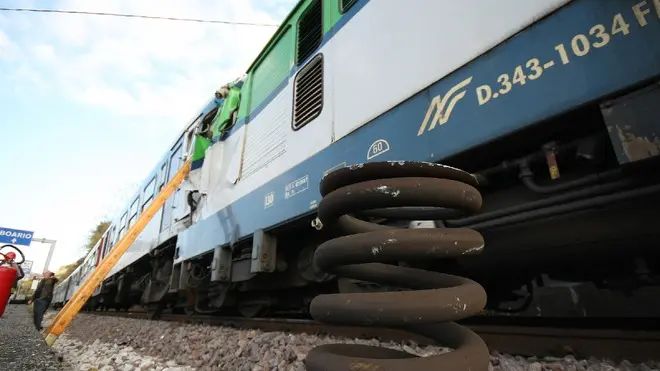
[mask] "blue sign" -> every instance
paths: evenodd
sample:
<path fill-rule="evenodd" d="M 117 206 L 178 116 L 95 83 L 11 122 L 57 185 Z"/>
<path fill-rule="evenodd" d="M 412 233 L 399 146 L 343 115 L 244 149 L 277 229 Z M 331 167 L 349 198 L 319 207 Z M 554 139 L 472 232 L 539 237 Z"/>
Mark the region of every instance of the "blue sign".
<path fill-rule="evenodd" d="M 25 246 L 29 246 L 32 240 L 33 236 L 33 232 L 31 231 L 20 230 L 8 228 L 0 227 L 0 243 L 9 244 L 13 244 Z"/>

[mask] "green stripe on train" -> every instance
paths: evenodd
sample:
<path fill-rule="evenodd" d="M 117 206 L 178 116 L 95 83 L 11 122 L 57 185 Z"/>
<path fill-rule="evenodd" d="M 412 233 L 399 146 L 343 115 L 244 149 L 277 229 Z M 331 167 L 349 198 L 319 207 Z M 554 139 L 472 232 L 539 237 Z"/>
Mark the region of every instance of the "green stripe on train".
<path fill-rule="evenodd" d="M 203 159 L 205 156 L 205 152 L 207 148 L 211 145 L 211 140 L 199 135 L 195 135 L 194 147 L 192 157 L 192 162 Z"/>
<path fill-rule="evenodd" d="M 294 66 L 295 62 L 297 27 L 300 16 L 314 0 L 302 0 L 282 24 L 275 35 L 262 51 L 248 71 L 245 83 L 242 89 L 238 119 L 244 119 L 263 103 L 270 94 L 275 91 L 278 86 L 289 77 L 289 73 Z M 344 16 L 340 11 L 340 1 L 323 1 L 323 35 L 327 34 L 332 27 Z"/>

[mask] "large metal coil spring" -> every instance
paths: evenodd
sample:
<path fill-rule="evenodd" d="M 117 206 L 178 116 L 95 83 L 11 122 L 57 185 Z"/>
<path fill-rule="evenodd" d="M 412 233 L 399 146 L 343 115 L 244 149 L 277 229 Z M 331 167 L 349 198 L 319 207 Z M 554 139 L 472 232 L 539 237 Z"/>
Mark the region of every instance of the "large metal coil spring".
<path fill-rule="evenodd" d="M 482 202 L 475 177 L 461 170 L 433 163 L 396 161 L 360 164 L 332 172 L 321 181 L 320 190 L 323 198 L 318 207 L 318 218 L 322 226 L 332 226 L 339 229 L 344 235 L 324 243 L 315 251 L 314 262 L 318 268 L 341 277 L 411 289 L 407 291 L 361 293 L 343 293 L 317 296 L 311 303 L 310 310 L 314 319 L 325 323 L 375 326 L 402 329 L 425 336 L 452 350 L 438 355 L 422 357 L 390 349 L 363 345 L 335 344 L 322 345 L 311 350 L 305 360 L 306 369 L 311 371 L 330 370 L 367 370 L 371 371 L 400 370 L 410 371 L 443 370 L 460 371 L 464 370 L 479 371 L 488 369 L 489 351 L 482 339 L 467 328 L 452 322 L 479 313 L 486 305 L 486 292 L 478 283 L 462 277 L 420 269 L 395 265 L 402 260 L 411 264 L 480 253 L 485 243 L 477 231 L 464 228 L 395 228 L 365 221 L 353 216 L 365 212 L 386 214 L 390 217 L 398 215 L 400 220 L 439 220 L 451 213 L 471 214 L 479 210 Z"/>

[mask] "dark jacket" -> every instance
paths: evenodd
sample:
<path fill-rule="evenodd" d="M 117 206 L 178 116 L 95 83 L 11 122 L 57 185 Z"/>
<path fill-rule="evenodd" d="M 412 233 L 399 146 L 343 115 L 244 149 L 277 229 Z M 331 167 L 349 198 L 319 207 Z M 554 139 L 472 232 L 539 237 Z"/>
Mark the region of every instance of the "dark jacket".
<path fill-rule="evenodd" d="M 54 287 L 58 280 L 56 277 L 41 279 L 35 290 L 33 295 L 32 300 L 39 299 L 52 300 L 53 296 Z"/>

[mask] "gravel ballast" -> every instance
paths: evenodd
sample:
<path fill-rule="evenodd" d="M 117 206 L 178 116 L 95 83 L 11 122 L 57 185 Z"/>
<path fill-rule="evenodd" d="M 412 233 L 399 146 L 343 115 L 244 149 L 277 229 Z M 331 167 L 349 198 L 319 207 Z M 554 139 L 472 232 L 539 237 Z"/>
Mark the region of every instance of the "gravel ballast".
<path fill-rule="evenodd" d="M 58 371 L 65 370 L 58 360 L 57 354 L 54 352 L 45 344 L 43 335 L 36 329 L 33 323 L 31 315 L 28 311 L 26 305 L 9 305 L 0 319 L 0 370 L 15 371 Z"/>
<path fill-rule="evenodd" d="M 112 371 L 116 370 L 125 371 L 144 371 L 148 370 L 167 371 L 191 371 L 195 369 L 187 366 L 178 366 L 173 360 L 165 360 L 144 355 L 134 351 L 132 347 L 120 346 L 116 344 L 104 343 L 97 339 L 92 344 L 78 340 L 64 333 L 58 340 L 54 346 L 55 350 L 67 359 L 67 363 L 71 366 L 73 370 L 82 371 Z"/>
<path fill-rule="evenodd" d="M 406 351 L 421 356 L 437 354 L 447 350 L 432 346 L 421 347 L 414 344 L 384 343 L 376 340 L 344 339 L 331 337 L 252 330 L 241 330 L 197 324 L 183 324 L 168 322 L 94 315 L 81 313 L 75 319 L 56 343 L 54 348 L 77 370 L 91 370 L 108 371 L 112 370 L 141 371 L 149 370 L 170 371 L 217 370 L 240 371 L 301 371 L 305 370 L 303 361 L 308 351 L 318 345 L 329 343 L 356 343 L 383 346 Z M 563 358 L 525 358 L 491 352 L 490 371 L 608 371 L 612 370 L 641 371 L 660 370 L 660 364 L 653 362 L 642 364 L 632 364 L 626 361 L 616 363 L 606 360 L 580 360 L 570 356 Z"/>

